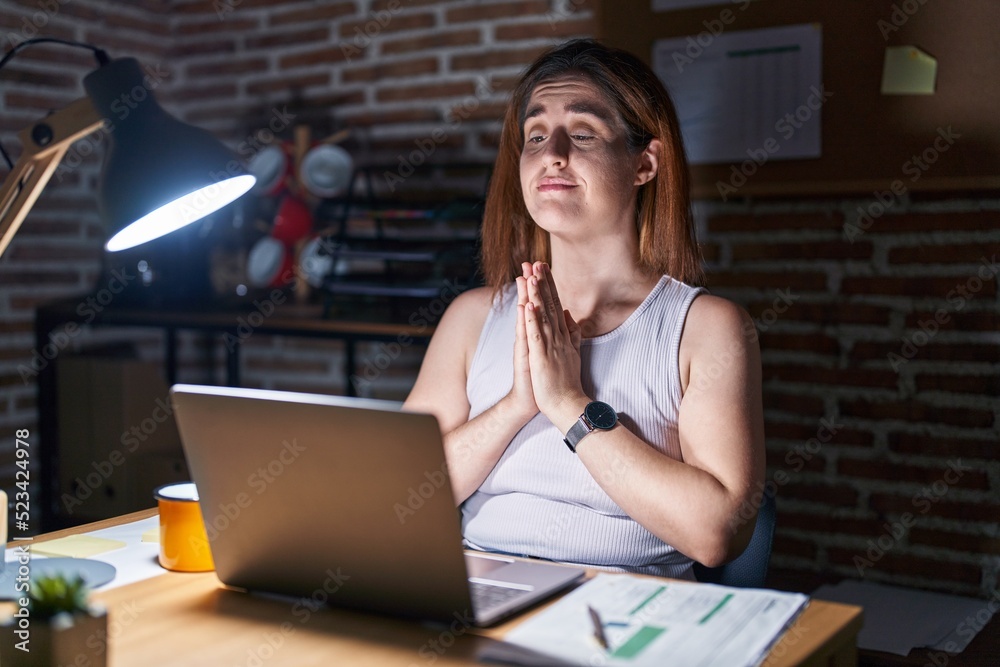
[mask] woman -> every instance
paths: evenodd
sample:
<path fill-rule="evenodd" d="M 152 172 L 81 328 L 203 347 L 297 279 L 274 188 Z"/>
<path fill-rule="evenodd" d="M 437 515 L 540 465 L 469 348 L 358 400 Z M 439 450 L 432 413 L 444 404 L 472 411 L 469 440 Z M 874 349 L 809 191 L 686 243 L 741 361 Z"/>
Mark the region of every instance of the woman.
<path fill-rule="evenodd" d="M 588 40 L 573 40 L 543 55 L 523 75 L 506 112 L 483 224 L 483 267 L 488 286 L 463 293 L 449 306 L 434 335 L 405 408 L 433 413 L 440 421 L 453 490 L 463 515 L 463 531 L 468 547 L 690 579 L 692 559 L 714 567 L 738 555 L 750 538 L 754 522 L 736 520 L 763 478 L 764 464 L 759 354 L 752 322 L 740 308 L 695 286 L 703 277 L 689 209 L 687 173 L 675 112 L 666 91 L 651 70 L 635 57 Z"/>

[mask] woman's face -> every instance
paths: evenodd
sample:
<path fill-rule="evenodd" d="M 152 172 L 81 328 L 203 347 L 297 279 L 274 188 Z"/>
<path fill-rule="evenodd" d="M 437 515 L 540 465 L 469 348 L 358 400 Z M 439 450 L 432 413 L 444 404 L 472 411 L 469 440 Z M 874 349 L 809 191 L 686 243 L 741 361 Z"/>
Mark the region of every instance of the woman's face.
<path fill-rule="evenodd" d="M 597 87 L 584 75 L 567 75 L 542 82 L 534 89 L 527 104 L 524 131 L 525 140 L 520 161 L 521 186 L 527 209 L 535 222 L 551 234 L 592 237 L 603 232 L 622 233 L 623 229 L 634 230 L 636 186 L 649 180 L 655 172 L 655 160 L 651 173 L 647 174 L 649 164 L 644 153 L 629 153 L 622 121 Z"/>

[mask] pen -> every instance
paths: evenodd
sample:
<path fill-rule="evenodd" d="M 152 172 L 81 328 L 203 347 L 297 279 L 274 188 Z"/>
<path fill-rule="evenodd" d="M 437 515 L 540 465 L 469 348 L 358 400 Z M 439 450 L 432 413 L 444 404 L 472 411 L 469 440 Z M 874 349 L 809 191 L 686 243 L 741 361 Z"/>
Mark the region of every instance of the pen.
<path fill-rule="evenodd" d="M 607 650 L 609 646 L 606 635 L 605 635 L 601 619 L 597 611 L 592 606 L 588 605 L 588 611 L 593 624 L 595 638 L 603 649 Z"/>

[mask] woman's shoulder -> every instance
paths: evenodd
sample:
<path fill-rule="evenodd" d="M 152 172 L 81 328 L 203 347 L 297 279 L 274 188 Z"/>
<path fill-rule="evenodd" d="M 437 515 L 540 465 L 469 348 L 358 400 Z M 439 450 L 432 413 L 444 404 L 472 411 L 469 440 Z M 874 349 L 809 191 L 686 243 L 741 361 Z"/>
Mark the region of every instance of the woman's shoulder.
<path fill-rule="evenodd" d="M 492 288 L 483 286 L 469 289 L 462 292 L 450 303 L 438 326 L 439 330 L 443 329 L 452 332 L 461 332 L 467 337 L 475 336 L 477 340 L 494 300 L 494 294 Z"/>
<path fill-rule="evenodd" d="M 727 348 L 743 348 L 750 344 L 756 345 L 757 337 L 755 324 L 745 309 L 730 300 L 703 292 L 694 297 L 687 314 L 681 344 L 696 350 L 717 351 L 720 346 Z"/>

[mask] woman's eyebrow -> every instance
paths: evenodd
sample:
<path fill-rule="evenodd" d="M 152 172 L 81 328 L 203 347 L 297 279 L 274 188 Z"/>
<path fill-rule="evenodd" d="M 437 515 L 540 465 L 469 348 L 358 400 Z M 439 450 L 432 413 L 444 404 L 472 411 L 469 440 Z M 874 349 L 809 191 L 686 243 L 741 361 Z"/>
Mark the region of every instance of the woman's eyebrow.
<path fill-rule="evenodd" d="M 612 124 L 610 112 L 602 106 L 593 104 L 585 101 L 577 101 L 568 103 L 564 108 L 565 111 L 577 114 L 585 114 L 593 116 L 606 124 Z M 536 104 L 533 106 L 529 107 L 524 117 L 525 121 L 532 118 L 542 115 L 546 112 L 545 106 L 541 104 Z"/>

